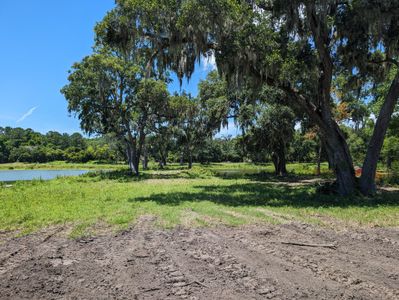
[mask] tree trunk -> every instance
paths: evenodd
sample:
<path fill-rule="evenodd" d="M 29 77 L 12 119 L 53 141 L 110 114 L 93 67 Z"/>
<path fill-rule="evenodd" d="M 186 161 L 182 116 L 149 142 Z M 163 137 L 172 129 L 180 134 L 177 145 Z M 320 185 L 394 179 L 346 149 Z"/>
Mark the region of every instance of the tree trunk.
<path fill-rule="evenodd" d="M 344 195 L 352 194 L 356 189 L 356 179 L 352 160 L 347 143 L 341 130 L 333 117 L 331 106 L 331 90 L 334 66 L 332 58 L 332 52 L 329 46 L 329 39 L 330 31 L 325 18 L 318 14 L 316 3 L 311 0 L 305 7 L 308 18 L 310 22 L 310 26 L 320 61 L 320 74 L 318 88 L 318 93 L 317 102 L 315 106 L 316 110 L 313 109 L 312 115 L 316 117 L 316 124 L 318 124 L 325 137 L 326 147 L 327 153 L 330 158 L 336 177 L 338 188 L 337 190 L 339 194 Z"/>
<path fill-rule="evenodd" d="M 316 175 L 319 176 L 321 175 L 321 164 L 322 148 L 322 142 L 320 138 L 319 144 L 319 148 L 317 160 L 317 164 Z"/>
<path fill-rule="evenodd" d="M 162 151 L 161 149 L 160 154 L 160 160 L 163 166 L 166 166 L 167 164 L 167 151 Z"/>
<path fill-rule="evenodd" d="M 375 178 L 378 161 L 386 132 L 399 96 L 399 71 L 394 78 L 379 114 L 377 121 L 374 128 L 373 134 L 369 143 L 365 159 L 362 170 L 362 174 L 360 180 L 360 190 L 363 195 L 372 195 L 376 192 Z"/>
<path fill-rule="evenodd" d="M 127 136 L 125 137 L 126 147 L 126 154 L 128 159 L 128 163 L 131 171 L 133 175 L 138 176 L 139 176 L 139 168 L 140 156 L 143 143 L 143 137 L 140 137 L 137 149 L 137 138 L 132 135 L 129 124 L 126 120 L 127 119 L 123 119 L 125 125 L 127 130 Z"/>
<path fill-rule="evenodd" d="M 189 149 L 188 157 L 189 155 L 188 164 L 188 168 L 191 169 L 192 167 L 192 162 L 193 164 L 192 158 L 192 154 L 190 150 Z"/>
<path fill-rule="evenodd" d="M 278 157 L 276 153 L 273 153 L 272 156 L 272 160 L 275 170 L 275 175 L 278 176 L 279 174 L 279 170 L 278 172 L 279 166 L 278 161 Z"/>
<path fill-rule="evenodd" d="M 143 170 L 148 170 L 148 155 L 146 154 L 144 155 L 143 164 Z"/>
<path fill-rule="evenodd" d="M 137 138 L 133 137 L 133 136 L 129 131 L 126 139 L 127 147 L 126 151 L 129 165 L 129 166 L 132 172 L 135 176 L 139 176 L 139 168 L 141 152 L 144 142 L 145 136 L 140 136 L 137 146 Z"/>
<path fill-rule="evenodd" d="M 147 147 L 145 144 L 143 147 L 143 161 L 142 159 L 143 170 L 147 170 L 148 168 L 148 154 Z"/>
<path fill-rule="evenodd" d="M 180 165 L 183 166 L 184 164 L 184 152 L 182 151 L 180 155 Z"/>
<path fill-rule="evenodd" d="M 337 192 L 341 195 L 349 195 L 355 192 L 357 184 L 352 160 L 347 143 L 341 131 L 335 122 L 335 128 L 329 130 L 329 131 L 325 136 L 327 153 L 331 162 L 332 167 L 335 173 L 337 182 L 338 188 Z"/>
<path fill-rule="evenodd" d="M 245 162 L 246 160 L 247 153 L 246 152 L 246 147 L 247 149 L 245 141 L 246 139 L 246 133 L 244 128 L 242 128 L 242 138 L 241 142 L 242 152 L 242 162 Z"/>
<path fill-rule="evenodd" d="M 387 159 L 386 160 L 387 170 L 392 170 L 392 160 L 393 160 L 391 155 L 388 155 Z"/>
<path fill-rule="evenodd" d="M 332 117 L 331 108 L 328 99 L 323 99 L 322 95 L 320 96 L 320 101 L 319 108 L 315 107 L 310 100 L 296 94 L 294 96 L 297 102 L 301 104 L 312 121 L 317 124 L 323 137 L 324 145 L 328 158 L 330 168 L 333 169 L 336 176 L 337 192 L 341 195 L 348 195 L 354 193 L 357 187 L 355 173 L 352 160 L 347 143 L 343 134 L 337 123 Z M 320 91 L 320 94 L 324 94 L 325 92 Z M 328 98 L 327 94 L 324 98 Z"/>
<path fill-rule="evenodd" d="M 284 145 L 282 148 L 278 150 L 273 153 L 272 158 L 275 169 L 275 174 L 278 176 L 286 176 L 288 172 L 287 173 L 286 164 L 285 152 Z"/>
<path fill-rule="evenodd" d="M 135 145 L 128 143 L 126 151 L 129 167 L 133 175 L 138 176 L 139 176 L 139 167 L 136 149 Z"/>
<path fill-rule="evenodd" d="M 288 172 L 287 173 L 286 164 L 285 153 L 283 152 L 281 153 L 280 154 L 278 168 L 279 175 L 282 176 L 286 176 Z"/>

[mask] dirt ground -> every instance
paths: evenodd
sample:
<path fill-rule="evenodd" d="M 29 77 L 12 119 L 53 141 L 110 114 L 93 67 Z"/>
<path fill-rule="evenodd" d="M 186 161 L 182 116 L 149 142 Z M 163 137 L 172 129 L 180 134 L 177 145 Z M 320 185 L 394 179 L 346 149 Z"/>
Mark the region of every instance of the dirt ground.
<path fill-rule="evenodd" d="M 3 241 L 0 246 L 0 299 L 7 299 L 303 299 L 399 299 L 399 229 L 384 229 L 378 228 L 342 230 L 338 232 L 305 224 L 291 223 L 280 225 L 260 225 L 235 228 L 220 227 L 215 228 L 160 230 L 153 228 L 154 218 L 142 217 L 136 226 L 129 230 L 116 234 L 107 233 L 96 237 L 73 240 L 65 237 L 65 232 L 53 229 L 19 238 L 0 237 Z M 292 243 L 313 244 L 318 247 L 287 244 Z"/>

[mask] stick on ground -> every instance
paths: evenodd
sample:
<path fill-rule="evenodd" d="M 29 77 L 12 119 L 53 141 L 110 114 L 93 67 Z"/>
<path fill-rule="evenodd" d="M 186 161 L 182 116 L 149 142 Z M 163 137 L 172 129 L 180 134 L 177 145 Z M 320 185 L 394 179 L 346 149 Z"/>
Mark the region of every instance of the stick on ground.
<path fill-rule="evenodd" d="M 281 242 L 282 244 L 291 245 L 301 246 L 310 247 L 321 247 L 325 248 L 336 249 L 337 247 L 337 245 L 335 244 L 314 244 L 308 243 L 290 242 Z"/>

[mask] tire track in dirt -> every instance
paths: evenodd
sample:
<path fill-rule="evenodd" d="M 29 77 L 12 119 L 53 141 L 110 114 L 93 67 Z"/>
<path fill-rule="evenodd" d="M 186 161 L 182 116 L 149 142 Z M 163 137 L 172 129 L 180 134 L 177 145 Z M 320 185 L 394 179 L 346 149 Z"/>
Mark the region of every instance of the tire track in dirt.
<path fill-rule="evenodd" d="M 266 247 L 256 247 L 257 243 L 250 243 L 247 239 L 243 245 L 240 235 L 230 236 L 227 240 L 224 234 L 208 232 L 201 238 L 205 241 L 198 243 L 206 246 L 201 247 L 197 250 L 193 250 L 190 254 L 193 258 L 202 261 L 210 266 L 215 266 L 219 278 L 223 272 L 229 280 L 234 282 L 233 288 L 252 299 L 292 299 L 296 298 L 307 297 L 309 293 L 304 293 L 300 291 L 300 286 L 305 283 L 301 280 L 304 274 L 289 272 L 293 267 L 284 260 L 276 259 Z M 337 290 L 338 285 L 334 285 L 331 291 Z M 215 247 L 208 247 L 211 243 Z"/>
<path fill-rule="evenodd" d="M 176 245 L 171 249 L 174 254 L 180 257 L 184 256 L 186 262 L 195 274 L 206 274 L 205 278 L 205 282 L 211 286 L 215 292 L 208 296 L 217 299 L 242 299 L 242 295 L 246 295 L 246 299 L 270 299 L 279 295 L 279 292 L 273 279 L 260 277 L 256 271 L 252 269 L 250 265 L 243 261 L 242 258 L 233 253 L 228 245 L 230 241 L 226 240 L 221 236 L 211 231 L 204 233 L 199 231 L 194 239 L 192 232 L 187 232 L 183 234 L 183 238 L 176 238 Z M 226 295 L 227 291 L 231 294 Z M 213 283 L 220 282 L 216 285 Z"/>
<path fill-rule="evenodd" d="M 338 250 L 323 249 L 311 250 L 295 246 L 287 246 L 276 243 L 272 252 L 273 256 L 290 263 L 295 266 L 312 272 L 315 277 L 323 278 L 323 281 L 332 281 L 345 286 L 345 290 L 338 298 L 342 297 L 344 299 L 353 297 L 360 294 L 362 299 L 399 299 L 397 275 L 398 269 L 393 267 L 397 264 L 397 256 L 394 260 L 381 257 L 374 263 L 376 256 L 364 252 L 366 245 L 357 243 L 349 246 L 344 241 Z M 319 243 L 326 243 L 326 240 L 309 232 L 304 236 L 303 229 L 304 224 L 291 224 L 279 227 L 285 231 L 289 231 L 284 233 L 280 231 L 279 235 L 296 240 L 308 241 L 309 237 L 317 239 Z M 252 244 L 253 249 L 265 247 L 265 242 L 258 239 L 248 239 L 246 238 L 240 241 L 244 244 Z M 326 237 L 331 235 L 323 231 Z M 295 235 L 290 234 L 290 231 L 295 233 Z M 328 238 L 327 243 L 332 241 Z M 375 244 L 371 248 L 375 249 Z M 304 225 L 309 228 L 313 228 L 306 225 Z"/>
<path fill-rule="evenodd" d="M 304 224 L 292 222 L 277 226 L 269 225 L 246 226 L 237 228 L 226 227 L 164 230 L 154 229 L 155 216 L 142 216 L 134 227 L 123 232 L 73 240 L 57 235 L 46 238 L 49 234 L 37 234 L 11 240 L 0 246 L 0 256 L 3 268 L 0 274 L 0 299 L 7 299 L 141 299 L 344 299 L 398 299 L 399 274 L 398 265 L 398 247 L 399 237 L 397 229 L 374 229 L 340 232 L 336 232 Z M 338 249 L 312 248 L 281 244 L 282 241 L 296 241 L 319 244 L 337 241 Z"/>

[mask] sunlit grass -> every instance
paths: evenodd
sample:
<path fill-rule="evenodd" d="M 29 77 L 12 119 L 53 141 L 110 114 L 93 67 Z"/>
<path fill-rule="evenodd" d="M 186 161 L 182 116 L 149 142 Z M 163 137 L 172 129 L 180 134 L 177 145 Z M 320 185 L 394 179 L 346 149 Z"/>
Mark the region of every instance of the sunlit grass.
<path fill-rule="evenodd" d="M 216 169 L 246 170 L 254 167 L 247 164 L 214 164 L 204 167 L 196 166 L 193 170 L 181 169 L 176 165 L 170 166 L 168 170 L 149 170 L 139 179 L 129 178 L 125 172 L 88 174 L 80 177 L 60 178 L 49 181 L 16 182 L 10 187 L 0 186 L 0 231 L 15 231 L 27 233 L 52 225 L 65 225 L 72 226 L 71 237 L 95 234 L 96 223 L 104 223 L 115 229 L 123 229 L 135 223 L 141 215 L 154 215 L 155 227 L 172 228 L 179 225 L 193 227 L 225 225 L 232 226 L 267 223 L 276 224 L 293 221 L 298 221 L 322 225 L 373 226 L 399 226 L 399 193 L 386 193 L 373 198 L 354 197 L 342 198 L 332 195 L 319 195 L 315 186 L 290 187 L 280 178 L 244 172 L 232 178 L 217 175 Z M 257 172 L 267 172 L 266 165 Z M 293 165 L 288 168 L 298 169 L 301 165 Z M 290 181 L 301 178 L 292 177 Z"/>

